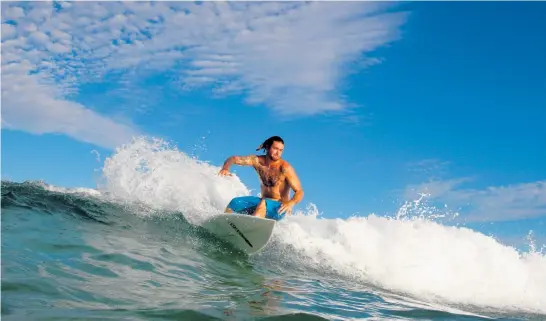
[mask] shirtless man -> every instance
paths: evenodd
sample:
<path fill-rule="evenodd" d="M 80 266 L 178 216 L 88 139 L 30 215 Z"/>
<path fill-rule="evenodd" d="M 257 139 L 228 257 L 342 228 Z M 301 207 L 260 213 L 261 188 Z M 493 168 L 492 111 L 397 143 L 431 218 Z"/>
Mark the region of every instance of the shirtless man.
<path fill-rule="evenodd" d="M 263 149 L 266 155 L 232 156 L 227 159 L 219 173 L 220 176 L 232 175 L 229 171 L 229 167 L 233 164 L 245 166 L 253 166 L 259 176 L 261 183 L 261 198 L 252 196 L 235 197 L 227 206 L 225 212 L 230 213 L 234 212 L 253 215 L 264 218 L 279 220 L 284 217 L 285 212 L 291 214 L 294 205 L 300 202 L 303 198 L 304 193 L 299 180 L 292 166 L 287 161 L 280 159 L 284 149 L 284 141 L 278 136 L 272 136 L 263 142 L 255 151 Z M 293 189 L 295 193 L 290 200 L 290 189 Z"/>

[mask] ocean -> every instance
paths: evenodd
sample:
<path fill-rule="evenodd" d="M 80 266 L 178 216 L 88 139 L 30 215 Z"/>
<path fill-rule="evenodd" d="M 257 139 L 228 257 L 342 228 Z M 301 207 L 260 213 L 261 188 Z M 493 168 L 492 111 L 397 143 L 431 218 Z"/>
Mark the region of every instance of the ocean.
<path fill-rule="evenodd" d="M 524 251 L 505 244 L 493 237 L 468 228 L 441 223 L 433 217 L 383 216 L 370 215 L 343 219 L 323 218 L 312 204 L 277 224 L 271 241 L 259 254 L 247 256 L 208 235 L 199 225 L 209 216 L 221 212 L 231 197 L 245 195 L 250 192 L 237 177 L 221 178 L 216 175 L 218 168 L 179 151 L 162 142 L 141 140 L 119 149 L 103 162 L 96 188 L 66 188 L 38 181 L 18 182 L 3 180 L 1 185 L 2 263 L 2 287 L 1 308 L 3 320 L 69 320 L 77 319 L 126 320 L 546 320 L 546 255 L 532 247 Z"/>

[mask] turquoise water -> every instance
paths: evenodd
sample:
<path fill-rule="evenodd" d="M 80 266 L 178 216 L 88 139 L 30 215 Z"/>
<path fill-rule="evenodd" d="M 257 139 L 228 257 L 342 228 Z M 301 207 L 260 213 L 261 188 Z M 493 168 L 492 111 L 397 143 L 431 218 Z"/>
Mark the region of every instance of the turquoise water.
<path fill-rule="evenodd" d="M 137 215 L 144 207 L 127 202 L 111 201 L 87 193 L 52 189 L 43 184 L 2 182 L 2 320 L 54 320 L 77 319 L 149 320 L 340 320 L 483 320 L 491 318 L 501 320 L 545 320 L 544 295 L 530 288 L 525 292 L 535 296 L 523 300 L 519 293 L 507 298 L 501 293 L 493 293 L 485 305 L 477 296 L 475 302 L 470 302 L 464 293 L 454 294 L 451 299 L 440 292 L 422 297 L 403 288 L 398 289 L 378 277 L 366 279 L 354 267 L 340 268 L 348 259 L 340 256 L 337 265 L 328 261 L 337 259 L 318 252 L 315 258 L 298 248 L 295 240 L 288 246 L 279 241 L 279 235 L 259 254 L 248 257 L 207 236 L 198 225 L 190 224 L 182 212 L 155 211 L 153 215 Z M 527 264 L 537 264 L 536 274 L 526 275 L 527 281 L 544 282 L 546 270 L 537 270 L 545 265 L 544 255 L 538 255 Z M 452 291 L 474 290 L 468 285 Z M 444 280 L 449 285 L 466 281 Z M 374 265 L 365 267 L 374 275 Z M 492 292 L 503 292 L 501 288 L 491 288 Z M 392 278 L 402 277 L 393 270 Z M 434 292 L 434 286 L 430 285 L 429 294 Z M 437 283 L 441 278 L 430 276 Z M 517 279 L 513 274 L 505 277 Z M 317 231 L 325 228 L 317 225 Z"/>

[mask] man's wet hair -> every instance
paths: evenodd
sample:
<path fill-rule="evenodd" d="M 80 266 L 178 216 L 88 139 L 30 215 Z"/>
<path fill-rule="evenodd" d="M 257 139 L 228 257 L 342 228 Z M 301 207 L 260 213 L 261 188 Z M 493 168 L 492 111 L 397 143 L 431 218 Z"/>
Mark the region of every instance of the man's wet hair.
<path fill-rule="evenodd" d="M 272 136 L 265 140 L 256 150 L 257 151 L 262 150 L 267 151 L 272 145 L 274 141 L 280 142 L 284 144 L 284 141 L 281 137 L 277 136 Z"/>

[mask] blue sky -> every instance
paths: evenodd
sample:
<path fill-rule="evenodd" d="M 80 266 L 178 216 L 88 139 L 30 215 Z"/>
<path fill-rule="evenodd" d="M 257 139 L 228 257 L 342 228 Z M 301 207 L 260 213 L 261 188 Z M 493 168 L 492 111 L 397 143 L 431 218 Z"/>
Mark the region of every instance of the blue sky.
<path fill-rule="evenodd" d="M 190 154 L 195 144 L 205 144 L 198 157 L 219 166 L 231 154 L 251 154 L 259 143 L 271 135 L 281 135 L 287 143 L 284 157 L 294 165 L 307 191 L 302 205 L 314 202 L 325 217 L 392 213 L 406 200 L 414 200 L 418 191 L 430 192 L 431 202 L 458 211 L 469 222 L 508 222 L 520 219 L 520 230 L 544 228 L 546 212 L 546 62 L 546 42 L 542 39 L 546 24 L 546 4 L 538 2 L 463 2 L 411 3 L 355 2 L 333 3 L 205 3 L 75 2 L 62 4 L 2 2 L 2 177 L 17 181 L 40 179 L 62 187 L 95 187 L 95 170 L 101 166 L 92 150 L 97 150 L 103 159 L 135 133 L 168 139 Z M 237 167 L 237 173 L 249 188 L 259 188 L 253 171 Z"/>

